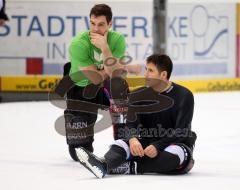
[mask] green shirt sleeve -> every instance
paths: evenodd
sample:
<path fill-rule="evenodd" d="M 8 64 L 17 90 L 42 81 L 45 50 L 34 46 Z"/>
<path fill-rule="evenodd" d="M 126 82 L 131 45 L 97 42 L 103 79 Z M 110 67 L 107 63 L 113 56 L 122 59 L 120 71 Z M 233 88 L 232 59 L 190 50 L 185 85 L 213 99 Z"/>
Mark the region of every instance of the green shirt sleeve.
<path fill-rule="evenodd" d="M 90 65 L 94 63 L 93 62 L 90 56 L 89 57 L 90 51 L 88 46 L 87 43 L 86 45 L 84 40 L 79 40 L 76 42 L 72 42 L 70 46 L 69 51 L 71 63 L 71 72 L 70 70 L 71 75 L 70 76 L 73 81 L 77 83 L 77 85 L 82 86 L 86 86 L 89 82 L 89 81 L 83 74 L 79 69 L 81 67 L 85 67 Z"/>
<path fill-rule="evenodd" d="M 81 40 L 77 42 L 73 42 L 70 46 L 69 50 L 70 56 L 71 64 L 75 72 L 79 70 L 79 67 L 85 67 L 90 65 L 94 63 L 93 62 L 89 55 L 90 53 L 90 49 L 89 51 L 88 45 L 86 45 L 84 40 Z"/>
<path fill-rule="evenodd" d="M 112 53 L 113 57 L 117 58 L 121 58 L 124 57 L 126 49 L 126 45 L 125 38 L 123 35 L 120 35 L 118 39 L 116 41 L 113 47 Z"/>

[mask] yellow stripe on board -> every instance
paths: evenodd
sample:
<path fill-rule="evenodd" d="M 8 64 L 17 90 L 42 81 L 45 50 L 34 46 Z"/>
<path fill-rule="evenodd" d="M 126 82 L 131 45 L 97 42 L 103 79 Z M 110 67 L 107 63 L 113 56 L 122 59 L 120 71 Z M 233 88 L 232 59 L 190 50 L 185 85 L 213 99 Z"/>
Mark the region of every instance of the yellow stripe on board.
<path fill-rule="evenodd" d="M 222 79 L 206 80 L 202 80 L 176 81 L 176 83 L 186 87 L 194 93 L 203 92 L 210 92 L 229 91 L 239 91 L 240 89 L 240 78 L 236 79 Z"/>
<path fill-rule="evenodd" d="M 194 93 L 205 92 L 211 92 L 230 91 L 239 91 L 240 89 L 240 78 L 231 78 L 227 79 L 219 79 L 201 80 L 186 80 L 184 81 L 177 80 L 172 82 L 174 82 L 183 86 L 184 86 L 190 90 Z M 138 80 L 134 80 L 134 83 L 132 80 L 131 82 L 132 84 L 130 89 L 132 90 L 144 85 L 145 84 L 140 84 L 136 82 Z"/>
<path fill-rule="evenodd" d="M 2 76 L 1 79 L 1 91 L 10 91 L 29 92 L 47 92 L 49 91 L 53 88 L 53 86 L 54 88 L 61 78 L 60 76 L 41 76 L 38 75 L 34 76 Z"/>
<path fill-rule="evenodd" d="M 33 76 L 2 76 L 0 82 L 0 91 L 17 92 L 48 92 L 55 87 L 57 83 L 61 80 L 61 76 L 49 76 L 35 75 Z M 240 90 L 240 78 L 221 79 L 201 80 L 190 80 L 182 81 L 178 80 L 174 81 L 178 84 L 185 86 L 193 92 L 208 92 L 229 91 L 233 91 Z M 144 77 L 128 77 L 127 80 L 131 90 L 145 85 Z"/>

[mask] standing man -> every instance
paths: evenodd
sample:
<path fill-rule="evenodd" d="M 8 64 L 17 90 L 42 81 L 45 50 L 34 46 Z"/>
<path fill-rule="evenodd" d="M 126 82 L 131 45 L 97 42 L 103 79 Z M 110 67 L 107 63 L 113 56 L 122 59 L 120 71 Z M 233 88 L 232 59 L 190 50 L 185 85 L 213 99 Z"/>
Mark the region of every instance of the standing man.
<path fill-rule="evenodd" d="M 0 0 L 0 26 L 3 26 L 8 19 L 8 18 L 5 12 L 5 0 Z"/>
<path fill-rule="evenodd" d="M 72 100 L 78 100 L 92 103 L 105 105 L 109 106 L 109 93 L 104 93 L 107 91 L 102 86 L 96 95 L 97 96 L 89 98 L 83 95 L 84 93 L 91 96 L 91 93 L 87 94 L 84 90 L 87 87 L 99 87 L 103 82 L 116 76 L 118 76 L 120 81 L 127 87 L 126 82 L 120 77 L 122 72 L 130 72 L 135 73 L 139 71 L 139 67 L 133 68 L 129 65 L 124 65 L 119 63 L 119 59 L 123 60 L 126 48 L 125 40 L 123 35 L 110 29 L 112 25 L 112 10 L 107 4 L 97 4 L 90 10 L 90 30 L 78 34 L 72 41 L 69 50 L 71 62 L 69 75 L 76 85 L 67 92 L 67 99 Z M 97 110 L 92 113 L 81 111 L 66 109 L 64 113 L 65 120 L 67 144 L 69 145 L 69 153 L 76 162 L 78 159 L 76 155 L 75 148 L 82 147 L 93 153 L 94 127 L 97 117 Z M 81 80 L 76 73 L 80 72 L 83 73 Z M 65 74 L 68 73 L 68 69 L 66 65 L 64 69 Z"/>
<path fill-rule="evenodd" d="M 147 58 L 145 77 L 146 81 L 148 87 L 139 90 L 131 95 L 138 97 L 132 100 L 130 94 L 130 103 L 128 111 L 128 116 L 127 127 L 124 131 L 124 138 L 116 140 L 114 144 L 111 146 L 109 151 L 105 154 L 103 159 L 99 159 L 93 154 L 82 148 L 77 149 L 77 155 L 80 162 L 98 178 L 102 178 L 106 174 L 138 174 L 151 173 L 174 174 L 183 174 L 187 173 L 192 169 L 194 162 L 192 155 L 196 138 L 196 134 L 191 131 L 191 125 L 194 107 L 194 101 L 193 94 L 186 88 L 170 81 L 171 74 L 173 65 L 171 59 L 166 55 L 153 54 Z M 146 111 L 150 104 L 154 106 L 150 100 L 154 100 L 154 97 L 162 97 L 159 106 L 164 105 L 167 106 L 151 111 L 153 112 Z M 129 120 L 130 110 L 139 106 L 139 112 L 134 111 L 137 115 L 135 120 Z M 144 101 L 139 101 L 139 95 L 143 94 L 150 99 L 143 98 Z M 163 83 L 167 84 L 163 88 Z"/>

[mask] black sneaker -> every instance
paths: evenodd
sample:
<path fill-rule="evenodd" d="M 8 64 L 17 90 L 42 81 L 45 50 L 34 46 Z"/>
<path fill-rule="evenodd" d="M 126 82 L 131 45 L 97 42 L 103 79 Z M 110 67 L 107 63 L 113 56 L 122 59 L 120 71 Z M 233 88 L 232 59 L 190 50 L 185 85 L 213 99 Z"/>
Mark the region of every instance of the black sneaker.
<path fill-rule="evenodd" d="M 73 145 L 69 145 L 68 147 L 69 153 L 71 157 L 74 161 L 79 161 L 77 155 L 76 154 L 76 150 L 75 149 L 79 147 L 81 147 L 79 146 Z M 88 151 L 93 152 L 93 148 L 92 144 L 83 144 L 85 145 L 81 145 L 82 148 L 83 147 L 88 150 Z"/>
<path fill-rule="evenodd" d="M 80 163 L 91 172 L 98 178 L 102 178 L 106 175 L 107 171 L 107 164 L 105 163 L 99 158 L 84 148 L 81 147 L 76 149 L 76 154 Z"/>
<path fill-rule="evenodd" d="M 128 161 L 126 162 L 125 162 L 116 168 L 112 169 L 111 168 L 108 172 L 108 174 L 119 174 L 123 175 L 132 174 L 137 174 L 137 162 L 133 161 Z"/>

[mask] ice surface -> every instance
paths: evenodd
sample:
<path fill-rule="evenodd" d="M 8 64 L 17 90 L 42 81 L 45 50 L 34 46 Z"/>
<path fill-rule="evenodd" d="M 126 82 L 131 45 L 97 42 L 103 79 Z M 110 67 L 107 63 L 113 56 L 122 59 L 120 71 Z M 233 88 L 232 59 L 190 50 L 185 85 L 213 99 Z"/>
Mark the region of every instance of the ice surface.
<path fill-rule="evenodd" d="M 240 92 L 230 92 L 227 93 L 195 94 L 195 110 L 193 122 L 193 130 L 197 132 L 198 137 L 194 154 L 195 162 L 195 166 L 189 175 L 179 176 L 149 175 L 128 176 L 108 176 L 103 179 L 98 179 L 92 174 L 78 163 L 71 160 L 68 154 L 65 138 L 57 133 L 54 128 L 54 123 L 57 118 L 62 115 L 63 110 L 55 107 L 48 102 L 0 103 L 0 189 L 5 190 L 40 190 L 47 189 L 51 190 L 72 189 L 97 189 L 101 190 L 114 189 L 133 189 L 137 190 L 144 189 L 157 189 L 161 190 L 180 189 L 193 190 L 216 189 L 220 190 L 225 189 L 239 189 L 240 181 Z M 102 156 L 112 141 L 112 129 L 110 128 L 95 135 L 94 149 L 97 155 Z"/>

